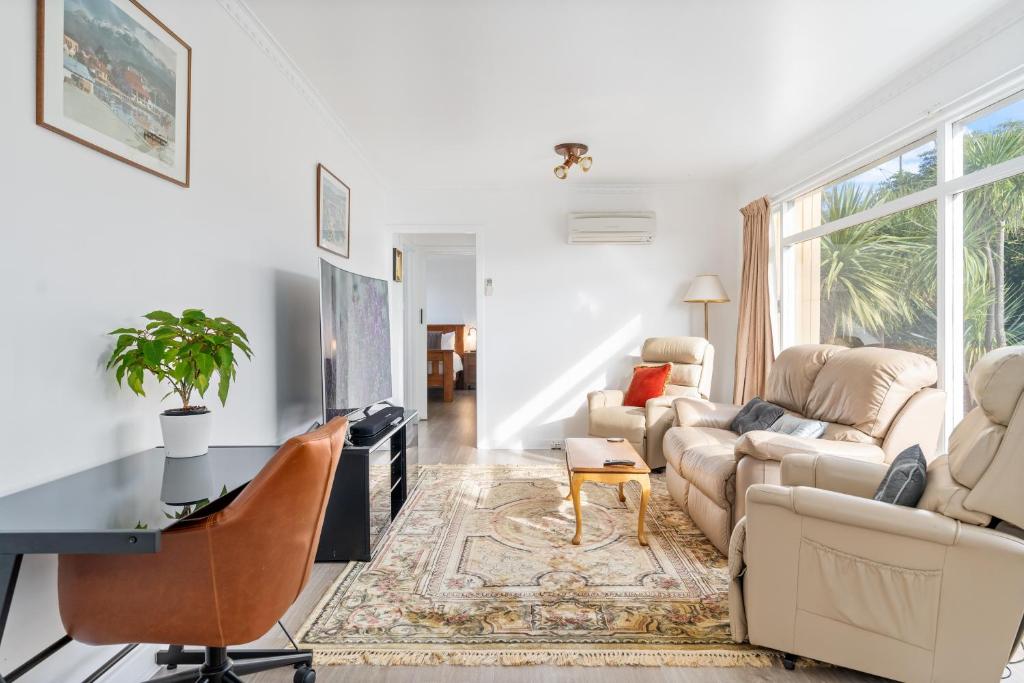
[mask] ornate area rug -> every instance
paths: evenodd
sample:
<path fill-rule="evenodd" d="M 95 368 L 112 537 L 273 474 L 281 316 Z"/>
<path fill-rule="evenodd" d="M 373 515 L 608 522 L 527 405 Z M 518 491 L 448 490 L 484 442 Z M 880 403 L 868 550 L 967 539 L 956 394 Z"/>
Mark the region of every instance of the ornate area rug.
<path fill-rule="evenodd" d="M 369 563 L 350 563 L 309 618 L 299 635 L 303 645 L 314 649 L 318 663 L 394 665 L 454 664 L 465 665 L 594 665 L 759 666 L 778 661 L 769 651 L 732 643 L 728 627 L 726 562 L 668 495 L 662 476 L 653 475 L 646 548 L 637 544 L 636 529 L 639 487 L 627 483 L 625 504 L 619 501 L 616 487 L 591 483 L 583 485 L 583 544 L 573 547 L 574 517 L 564 468 L 552 466 L 478 466 L 436 465 L 422 468 L 420 481 Z"/>

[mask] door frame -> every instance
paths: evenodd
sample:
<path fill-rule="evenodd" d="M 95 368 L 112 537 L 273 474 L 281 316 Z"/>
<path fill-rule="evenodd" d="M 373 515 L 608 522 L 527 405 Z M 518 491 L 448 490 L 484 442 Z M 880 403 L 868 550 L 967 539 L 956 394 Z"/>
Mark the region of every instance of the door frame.
<path fill-rule="evenodd" d="M 409 393 L 416 381 L 413 352 L 408 331 L 418 323 L 415 307 L 409 305 L 412 299 L 422 296 L 425 306 L 425 281 L 426 257 L 430 255 L 474 255 L 476 279 L 475 286 L 475 303 L 477 336 L 476 435 L 476 448 L 486 448 L 487 444 L 483 437 L 483 427 L 486 423 L 487 389 L 489 385 L 487 377 L 487 350 L 486 319 L 484 301 L 484 281 L 485 277 L 484 240 L 482 226 L 475 224 L 390 224 L 390 228 L 396 245 L 405 253 L 407 249 L 413 252 L 413 259 L 404 262 L 420 272 L 409 279 L 403 278 L 403 358 L 406 363 L 404 385 L 407 404 Z M 472 235 L 473 245 L 444 245 L 416 244 L 416 238 L 433 235 Z M 423 361 L 422 386 L 426 383 L 425 352 Z"/>

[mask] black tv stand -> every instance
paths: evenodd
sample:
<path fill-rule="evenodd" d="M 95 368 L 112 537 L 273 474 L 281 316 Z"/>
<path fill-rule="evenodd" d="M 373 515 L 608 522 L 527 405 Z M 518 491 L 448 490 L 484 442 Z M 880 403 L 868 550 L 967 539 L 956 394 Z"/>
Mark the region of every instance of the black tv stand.
<path fill-rule="evenodd" d="M 398 422 L 374 437 L 370 442 L 346 443 L 343 449 L 326 511 L 316 558 L 317 562 L 369 561 L 378 542 L 405 502 L 407 495 L 418 475 L 417 431 L 418 417 L 416 410 L 406 409 Z"/>

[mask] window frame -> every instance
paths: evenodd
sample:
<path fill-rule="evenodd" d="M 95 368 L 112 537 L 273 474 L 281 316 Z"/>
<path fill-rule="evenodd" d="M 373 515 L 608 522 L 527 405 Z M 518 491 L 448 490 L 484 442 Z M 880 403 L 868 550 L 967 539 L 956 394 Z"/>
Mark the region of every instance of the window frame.
<path fill-rule="evenodd" d="M 966 174 L 962 173 L 964 124 L 1024 99 L 1024 75 L 1017 75 L 989 85 L 930 112 L 917 121 L 831 166 L 827 169 L 772 196 L 770 210 L 779 212 L 781 220 L 772 237 L 777 246 L 771 254 L 777 284 L 775 306 L 778 319 L 779 349 L 795 343 L 795 317 L 793 251 L 795 245 L 934 201 L 937 214 L 937 279 L 936 352 L 939 370 L 938 386 L 946 391 L 946 410 L 942 441 L 944 446 L 953 427 L 963 416 L 964 397 L 963 278 L 963 196 L 967 191 L 1024 173 L 1024 155 Z M 936 182 L 933 186 L 810 229 L 786 233 L 793 220 L 791 203 L 809 193 L 829 186 L 882 163 L 933 136 L 936 150 Z"/>

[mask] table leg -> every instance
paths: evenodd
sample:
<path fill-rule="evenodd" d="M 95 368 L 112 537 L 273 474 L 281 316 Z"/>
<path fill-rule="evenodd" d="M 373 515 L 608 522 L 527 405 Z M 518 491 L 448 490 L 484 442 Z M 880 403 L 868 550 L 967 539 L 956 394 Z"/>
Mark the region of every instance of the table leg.
<path fill-rule="evenodd" d="M 565 496 L 565 500 L 570 500 L 572 496 L 571 492 L 572 478 L 572 472 L 569 466 L 568 459 L 568 453 L 566 453 L 566 460 L 567 474 L 570 486 L 570 492 Z"/>
<path fill-rule="evenodd" d="M 19 554 L 0 554 L 0 642 L 2 642 L 3 636 L 14 595 L 23 556 Z M 0 683 L 5 680 L 2 673 L 0 673 Z"/>
<path fill-rule="evenodd" d="M 646 513 L 649 501 L 651 489 L 649 476 L 646 475 L 638 480 L 641 486 L 641 498 L 639 506 L 638 519 L 638 540 L 641 546 L 648 546 L 646 535 L 645 522 Z"/>
<path fill-rule="evenodd" d="M 577 545 L 581 544 L 582 532 L 581 499 L 580 498 L 582 484 L 584 480 L 582 475 L 576 474 L 571 476 L 570 487 L 570 494 L 572 498 L 575 515 L 575 535 L 572 540 L 572 544 Z"/>
<path fill-rule="evenodd" d="M 625 502 L 626 498 L 624 492 L 624 486 L 625 482 L 620 482 L 618 485 L 618 494 L 620 502 Z"/>

